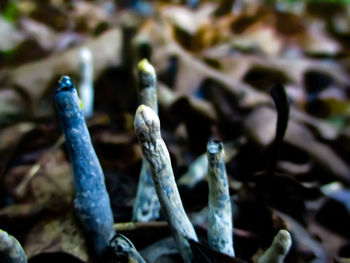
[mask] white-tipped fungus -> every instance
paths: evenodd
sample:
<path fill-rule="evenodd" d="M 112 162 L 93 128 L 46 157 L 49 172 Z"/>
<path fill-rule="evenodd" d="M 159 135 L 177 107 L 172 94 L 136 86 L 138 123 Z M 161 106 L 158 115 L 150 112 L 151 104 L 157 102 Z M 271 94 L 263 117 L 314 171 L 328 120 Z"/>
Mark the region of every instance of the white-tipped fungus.
<path fill-rule="evenodd" d="M 259 258 L 258 263 L 283 263 L 286 256 L 287 255 L 292 244 L 292 240 L 290 234 L 287 230 L 283 229 L 281 229 L 274 238 L 270 247 L 265 251 L 263 255 Z"/>
<path fill-rule="evenodd" d="M 193 256 L 191 248 L 188 239 L 198 240 L 196 233 L 184 210 L 176 184 L 171 164 L 169 153 L 160 133 L 160 122 L 158 116 L 151 108 L 144 105 L 138 107 L 135 117 L 134 126 L 141 145 L 143 154 L 151 166 L 152 174 L 158 196 L 162 210 L 166 217 L 175 239 L 180 252 L 185 262 L 192 262 Z"/>

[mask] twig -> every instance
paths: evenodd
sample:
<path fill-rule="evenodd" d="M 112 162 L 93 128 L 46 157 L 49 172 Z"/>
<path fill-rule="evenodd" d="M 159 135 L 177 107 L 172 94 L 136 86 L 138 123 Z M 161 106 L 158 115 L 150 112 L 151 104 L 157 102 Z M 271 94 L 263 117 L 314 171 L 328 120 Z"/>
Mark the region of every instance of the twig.
<path fill-rule="evenodd" d="M 209 207 L 208 216 L 208 239 L 209 245 L 212 249 L 231 256 L 235 256 L 233 245 L 232 228 L 233 230 L 232 221 L 232 212 L 229 191 L 225 165 L 223 144 L 218 141 L 209 141 L 207 145 L 208 167 L 208 178 L 209 192 L 208 209 Z"/>
<path fill-rule="evenodd" d="M 170 159 L 169 153 L 160 133 L 160 122 L 158 117 L 152 109 L 142 104 L 137 110 L 134 123 L 135 129 L 141 145 L 143 154 L 144 156 L 150 164 L 152 170 L 152 174 L 159 200 L 161 204 L 162 210 L 166 217 L 175 239 L 180 252 L 185 262 L 192 262 L 193 256 L 188 239 L 198 240 L 196 233 L 185 212 L 180 197 L 175 181 Z"/>
<path fill-rule="evenodd" d="M 22 247 L 16 238 L 10 235 L 6 232 L 0 229 L 0 262 L 13 263 L 26 263 L 27 261 L 27 257 Z"/>
<path fill-rule="evenodd" d="M 115 223 L 114 225 L 114 229 L 119 232 L 124 231 L 128 231 L 144 229 L 153 229 L 168 228 L 168 223 L 165 221 L 153 221 L 151 222 L 125 222 Z"/>
<path fill-rule="evenodd" d="M 263 255 L 259 258 L 258 263 L 283 263 L 285 258 L 288 253 L 292 243 L 291 237 L 288 231 L 283 229 L 281 229 L 277 234 L 274 239 L 270 247 L 265 251 Z"/>
<path fill-rule="evenodd" d="M 74 173 L 74 180 L 76 192 L 75 203 L 75 209 L 81 222 L 90 238 L 90 242 L 92 243 L 96 257 L 101 258 L 104 254 L 110 239 L 114 236 L 113 223 L 113 216 L 110 204 L 110 200 L 105 185 L 103 172 L 93 147 L 83 114 L 79 106 L 79 101 L 76 90 L 73 83 L 69 77 L 63 76 L 59 82 L 59 86 L 56 92 L 55 99 L 59 119 L 61 127 L 66 139 L 66 144 L 68 151 L 70 160 L 72 164 Z"/>
<path fill-rule="evenodd" d="M 160 205 L 155 189 L 152 177 L 152 174 L 150 166 L 146 159 L 143 156 L 142 164 L 136 197 L 133 209 L 132 221 L 137 221 L 144 222 L 153 221 L 159 218 Z M 138 82 L 139 90 L 138 88 L 139 98 L 141 103 L 150 107 L 158 114 L 157 94 L 156 83 L 156 75 L 155 71 L 153 67 L 147 60 L 148 59 L 143 59 L 138 65 L 138 76 L 139 84 Z"/>

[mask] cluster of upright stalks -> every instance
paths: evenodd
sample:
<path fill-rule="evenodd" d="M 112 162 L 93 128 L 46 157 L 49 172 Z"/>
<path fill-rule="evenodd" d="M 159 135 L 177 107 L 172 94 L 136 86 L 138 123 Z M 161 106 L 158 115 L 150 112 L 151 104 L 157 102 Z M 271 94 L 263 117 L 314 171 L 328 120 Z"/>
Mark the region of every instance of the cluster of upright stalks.
<path fill-rule="evenodd" d="M 139 178 L 139 182 L 132 215 L 132 220 L 135 221 L 144 222 L 153 221 L 159 218 L 160 206 L 155 188 L 153 183 L 151 167 L 145 157 L 143 157 L 141 170 Z M 158 104 L 157 100 L 156 75 L 154 68 L 145 58 L 138 65 L 138 91 L 140 103 L 149 107 L 158 115 Z"/>
<path fill-rule="evenodd" d="M 81 96 L 85 96 L 84 101 L 88 101 L 87 110 L 83 111 L 80 106 L 80 101 L 72 80 L 67 76 L 63 76 L 60 80 L 55 96 L 57 113 L 63 133 L 64 133 L 70 161 L 73 167 L 76 194 L 74 204 L 76 212 L 84 229 L 93 251 L 96 262 L 145 262 L 132 243 L 124 236 L 115 232 L 113 228 L 113 216 L 101 166 L 94 150 L 84 118 L 91 116 L 93 109 L 91 99 L 94 94 L 88 94 L 92 87 L 87 85 L 81 89 Z M 132 216 L 132 220 L 144 222 L 158 220 L 161 211 L 166 218 L 179 251 L 185 263 L 189 263 L 195 260 L 189 240 L 199 241 L 195 230 L 184 210 L 175 179 L 168 150 L 161 136 L 160 123 L 158 116 L 156 74 L 152 65 L 146 60 L 142 60 L 138 66 L 138 91 L 140 103 L 135 115 L 134 127 L 142 149 L 143 157 L 138 188 Z M 208 243 L 212 249 L 230 256 L 234 257 L 232 214 L 229 191 L 229 186 L 225 166 L 225 156 L 223 144 L 219 141 L 208 141 L 206 161 L 202 162 L 201 169 L 206 171 L 208 175 L 209 194 L 208 211 Z M 291 245 L 291 239 L 287 230 L 281 230 L 275 238 L 271 246 L 259 260 L 259 263 L 282 263 Z M 22 263 L 27 262 L 24 252 L 17 240 L 0 230 L 0 256 L 6 255 L 9 263 Z M 91 58 L 87 50 L 81 50 L 81 59 L 87 63 L 91 63 Z M 92 79 L 90 70 L 85 66 L 85 73 L 90 75 L 90 82 Z"/>
<path fill-rule="evenodd" d="M 151 171 L 155 189 L 161 206 L 161 209 L 167 220 L 172 232 L 179 250 L 184 262 L 193 262 L 194 257 L 189 243 L 189 239 L 197 241 L 198 239 L 194 229 L 184 210 L 176 184 L 171 164 L 169 153 L 165 144 L 161 136 L 159 119 L 157 115 L 157 101 L 156 78 L 154 69 L 145 59 L 139 63 L 138 71 L 139 81 L 139 95 L 141 104 L 138 108 L 135 115 L 134 127 L 140 143 L 144 157 L 142 165 L 138 189 L 143 189 L 147 187 L 153 187 L 150 178 L 146 181 L 143 177 L 150 176 Z M 207 147 L 207 161 L 199 161 L 202 165 L 201 169 L 207 171 L 208 175 L 209 194 L 208 213 L 208 242 L 210 247 L 217 251 L 234 257 L 232 214 L 228 183 L 225 166 L 225 156 L 223 144 L 219 141 L 209 141 Z M 284 257 L 288 253 L 291 243 L 291 238 L 287 230 L 280 230 L 271 246 L 262 257 L 258 263 L 275 262 L 283 262 Z M 139 197 L 139 190 L 135 202 L 133 219 L 137 221 L 138 210 L 143 212 L 138 214 L 147 215 L 147 211 L 141 210 L 146 207 L 153 209 L 158 207 L 153 205 L 156 203 L 148 200 L 156 200 L 156 196 L 149 196 L 144 199 Z M 151 216 L 159 212 L 148 211 L 148 220 L 155 219 Z M 153 192 L 149 189 L 146 193 Z"/>

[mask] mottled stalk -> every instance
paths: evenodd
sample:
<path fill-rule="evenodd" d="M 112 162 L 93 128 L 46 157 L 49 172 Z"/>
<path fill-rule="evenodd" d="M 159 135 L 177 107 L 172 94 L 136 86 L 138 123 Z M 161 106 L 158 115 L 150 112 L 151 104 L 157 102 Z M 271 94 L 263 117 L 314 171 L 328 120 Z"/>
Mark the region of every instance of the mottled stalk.
<path fill-rule="evenodd" d="M 147 160 L 143 157 L 137 192 L 135 201 L 133 209 L 132 220 L 133 221 L 147 222 L 156 220 L 159 217 L 160 205 L 153 182 L 151 169 L 149 164 Z M 158 114 L 157 94 L 156 83 L 156 74 L 154 69 L 152 65 L 144 58 L 138 65 L 138 89 L 139 99 L 141 103 L 151 108 Z"/>
<path fill-rule="evenodd" d="M 231 256 L 235 256 L 233 245 L 233 235 L 232 216 L 232 212 L 227 178 L 225 165 L 223 144 L 218 141 L 209 141 L 207 145 L 208 169 L 208 183 L 209 187 L 208 212 L 208 239 L 209 245 L 212 249 Z"/>
<path fill-rule="evenodd" d="M 73 83 L 69 77 L 63 76 L 59 82 L 59 86 L 56 92 L 55 99 L 57 108 L 57 112 L 62 130 L 65 136 L 69 157 L 73 167 L 76 195 L 74 203 L 76 212 L 89 237 L 97 258 L 101 258 L 106 250 L 109 240 L 114 236 L 113 223 L 113 216 L 110 204 L 110 200 L 105 185 L 103 172 L 91 142 L 90 136 L 86 125 L 83 113 L 79 106 L 79 101 L 76 90 Z"/>
<path fill-rule="evenodd" d="M 270 247 L 265 251 L 263 255 L 259 258 L 258 263 L 283 263 L 285 258 L 288 253 L 292 243 L 291 237 L 288 231 L 283 229 L 281 229 L 277 234 L 274 239 Z"/>
<path fill-rule="evenodd" d="M 86 47 L 84 47 L 80 49 L 79 54 L 79 59 L 81 74 L 81 81 L 79 87 L 79 95 L 83 105 L 83 112 L 86 118 L 91 117 L 93 113 L 94 107 L 94 99 L 93 76 L 93 59 L 91 51 Z"/>
<path fill-rule="evenodd" d="M 27 262 L 27 258 L 25 253 L 22 247 L 16 238 L 10 235 L 6 232 L 0 229 L 0 262 L 11 263 L 25 263 Z"/>
<path fill-rule="evenodd" d="M 133 263 L 146 263 L 146 262 L 139 253 L 134 246 L 130 240 L 123 235 L 118 233 L 111 239 L 109 247 L 112 251 L 111 259 L 110 263 L 130 262 Z"/>
<path fill-rule="evenodd" d="M 193 256 L 188 239 L 198 240 L 196 233 L 185 212 L 175 181 L 170 159 L 169 153 L 160 133 L 160 122 L 158 117 L 152 109 L 142 104 L 137 110 L 134 123 L 135 129 L 141 145 L 143 154 L 144 156 L 150 164 L 152 172 L 152 175 L 162 210 L 166 217 L 177 244 L 179 250 L 185 262 L 192 262 Z"/>

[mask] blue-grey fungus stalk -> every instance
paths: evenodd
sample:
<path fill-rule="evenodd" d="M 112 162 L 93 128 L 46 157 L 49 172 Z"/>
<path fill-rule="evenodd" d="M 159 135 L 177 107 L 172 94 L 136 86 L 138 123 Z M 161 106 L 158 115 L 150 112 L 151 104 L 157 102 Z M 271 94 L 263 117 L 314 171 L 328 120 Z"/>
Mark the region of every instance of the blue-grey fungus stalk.
<path fill-rule="evenodd" d="M 289 251 L 292 244 L 292 240 L 290 234 L 287 230 L 283 229 L 281 229 L 274 238 L 270 247 L 265 251 L 263 255 L 259 258 L 258 263 L 283 263 L 285 258 Z"/>
<path fill-rule="evenodd" d="M 208 242 L 210 247 L 215 250 L 232 256 L 235 256 L 233 245 L 233 236 L 232 213 L 228 183 L 226 172 L 224 156 L 225 155 L 222 142 L 216 141 L 209 141 L 207 145 L 208 171 L 208 184 L 209 188 L 208 211 Z"/>
<path fill-rule="evenodd" d="M 93 56 L 89 48 L 84 47 L 79 50 L 79 61 L 81 73 L 81 83 L 80 81 L 78 92 L 83 105 L 83 112 L 86 118 L 88 118 L 92 116 L 94 109 L 94 98 L 93 75 Z"/>
<path fill-rule="evenodd" d="M 6 232 L 0 229 L 0 262 L 13 263 L 26 263 L 27 261 L 27 257 L 22 247 L 16 238 L 10 235 Z"/>
<path fill-rule="evenodd" d="M 76 194 L 74 204 L 76 212 L 89 237 L 94 250 L 95 255 L 98 259 L 103 256 L 110 240 L 114 236 L 113 221 L 113 216 L 110 204 L 110 200 L 106 188 L 102 169 L 91 142 L 90 136 L 85 121 L 83 113 L 79 106 L 79 101 L 76 90 L 72 81 L 68 76 L 63 76 L 59 82 L 59 86 L 56 92 L 55 97 L 57 112 L 62 130 L 65 136 L 69 158 L 73 168 Z"/>
<path fill-rule="evenodd" d="M 176 184 L 171 164 L 170 156 L 166 146 L 161 136 L 160 129 L 160 122 L 158 116 L 149 106 L 142 105 L 137 108 L 135 117 L 134 126 L 142 149 L 143 155 L 149 163 L 152 171 L 152 175 L 162 210 L 166 217 L 184 262 L 192 262 L 193 258 L 193 254 L 188 239 L 198 240 L 196 233 L 184 210 Z"/>
<path fill-rule="evenodd" d="M 146 222 L 153 221 L 159 218 L 160 205 L 153 182 L 151 169 L 149 164 L 147 160 L 143 157 L 142 164 L 136 197 L 133 209 L 132 217 L 132 221 Z M 144 59 L 139 62 L 138 67 L 138 91 L 140 103 L 150 107 L 156 113 L 158 113 L 157 95 L 156 80 L 156 75 L 155 71 L 153 67 L 147 60 L 148 59 Z"/>
<path fill-rule="evenodd" d="M 146 262 L 142 257 L 128 238 L 121 234 L 117 233 L 111 240 L 109 246 L 112 251 L 111 262 L 112 263 L 126 262 L 135 263 L 146 263 Z"/>

